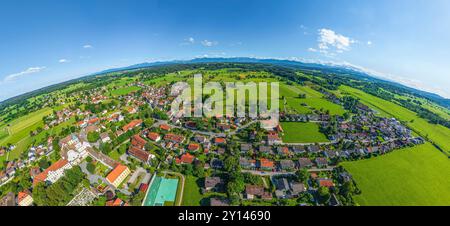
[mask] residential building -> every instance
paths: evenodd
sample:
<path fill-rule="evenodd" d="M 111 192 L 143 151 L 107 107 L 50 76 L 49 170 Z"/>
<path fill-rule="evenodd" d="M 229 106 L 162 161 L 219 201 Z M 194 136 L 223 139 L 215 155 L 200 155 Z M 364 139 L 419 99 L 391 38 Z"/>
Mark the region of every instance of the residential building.
<path fill-rule="evenodd" d="M 33 203 L 33 199 L 30 192 L 28 191 L 21 191 L 23 192 L 19 192 L 17 198 L 17 202 L 19 206 L 31 206 Z"/>
<path fill-rule="evenodd" d="M 139 126 L 141 126 L 143 121 L 139 119 L 135 119 L 137 120 L 134 120 L 127 124 L 128 125 L 123 126 L 123 131 L 126 132 L 130 130 Z"/>
<path fill-rule="evenodd" d="M 43 182 L 47 182 L 54 183 L 64 175 L 64 171 L 68 169 L 72 168 L 72 166 L 69 161 L 68 161 L 64 159 L 60 159 L 42 172 L 36 176 L 34 177 L 33 184 L 35 187 L 38 183 Z"/>
<path fill-rule="evenodd" d="M 208 191 L 216 190 L 222 183 L 222 181 L 220 177 L 205 177 L 204 182 L 205 190 Z"/>
<path fill-rule="evenodd" d="M 107 176 L 106 179 L 110 184 L 117 188 L 126 178 L 131 172 L 128 167 L 120 164 L 114 168 Z"/>

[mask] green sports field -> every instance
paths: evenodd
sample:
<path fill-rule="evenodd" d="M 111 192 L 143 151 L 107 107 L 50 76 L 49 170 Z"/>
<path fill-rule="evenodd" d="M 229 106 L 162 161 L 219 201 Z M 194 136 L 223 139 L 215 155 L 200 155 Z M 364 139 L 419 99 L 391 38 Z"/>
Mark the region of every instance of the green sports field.
<path fill-rule="evenodd" d="M 432 205 L 450 205 L 450 159 L 430 144 L 428 143 L 422 145 L 395 151 L 379 157 L 352 162 L 341 163 L 353 176 L 357 183 L 358 187 L 362 190 L 362 194 L 355 197 L 358 204 L 363 205 Z"/>
<path fill-rule="evenodd" d="M 284 131 L 282 138 L 283 142 L 288 143 L 304 143 L 327 142 L 329 141 L 324 134 L 319 132 L 319 127 L 316 123 L 306 122 L 308 123 L 296 122 L 282 122 L 281 125 Z"/>

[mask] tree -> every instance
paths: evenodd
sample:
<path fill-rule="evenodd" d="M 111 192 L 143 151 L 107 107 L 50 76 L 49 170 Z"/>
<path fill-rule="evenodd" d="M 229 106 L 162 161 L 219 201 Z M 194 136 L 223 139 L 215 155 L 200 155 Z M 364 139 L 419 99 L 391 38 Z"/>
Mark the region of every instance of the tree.
<path fill-rule="evenodd" d="M 329 189 L 326 187 L 321 187 L 318 189 L 319 201 L 320 203 L 324 204 L 328 202 L 331 196 L 330 193 Z"/>
<path fill-rule="evenodd" d="M 38 164 L 41 169 L 45 169 L 49 167 L 50 165 L 46 156 L 44 156 L 39 162 Z"/>
<path fill-rule="evenodd" d="M 355 193 L 356 189 L 353 182 L 351 181 L 345 181 L 343 185 L 341 191 L 344 196 L 346 196 L 351 195 Z"/>
<path fill-rule="evenodd" d="M 86 166 L 86 169 L 92 174 L 96 173 L 95 172 L 95 168 L 96 168 L 94 164 L 92 162 L 88 162 Z"/>
<path fill-rule="evenodd" d="M 100 144 L 99 148 L 101 152 L 107 155 L 112 151 L 111 144 L 109 143 L 104 143 Z"/>
<path fill-rule="evenodd" d="M 226 187 L 228 195 L 228 196 L 232 196 L 241 193 L 245 188 L 244 176 L 240 172 L 236 171 L 234 171 L 230 173 L 230 176 L 229 181 Z"/>
<path fill-rule="evenodd" d="M 134 196 L 131 200 L 130 204 L 133 206 L 141 206 L 143 200 L 145 196 L 145 193 L 144 192 L 140 192 Z"/>
<path fill-rule="evenodd" d="M 194 171 L 194 176 L 199 177 L 204 177 L 205 175 L 204 169 L 202 165 L 203 164 L 197 164 L 196 166 L 195 164 Z"/>
<path fill-rule="evenodd" d="M 43 182 L 39 182 L 34 188 L 32 194 L 32 198 L 33 196 L 34 201 L 38 206 L 42 206 L 45 205 L 47 198 L 45 186 Z"/>
<path fill-rule="evenodd" d="M 93 143 L 100 139 L 100 136 L 98 132 L 89 132 L 87 136 L 87 138 L 89 142 Z"/>
<path fill-rule="evenodd" d="M 224 169 L 229 172 L 231 172 L 235 170 L 238 164 L 238 162 L 237 158 L 236 158 L 232 156 L 228 156 L 224 161 Z"/>
<path fill-rule="evenodd" d="M 182 174 L 189 175 L 193 175 L 193 168 L 192 164 L 185 164 L 183 165 L 183 169 L 184 173 Z"/>
<path fill-rule="evenodd" d="M 300 182 L 306 182 L 309 177 L 309 173 L 308 170 L 303 168 L 304 169 L 301 169 L 295 172 L 296 176 L 297 176 L 297 180 Z"/>
<path fill-rule="evenodd" d="M 154 124 L 154 120 L 151 118 L 147 118 L 149 119 L 145 119 L 144 122 L 144 126 L 148 128 L 149 128 Z"/>

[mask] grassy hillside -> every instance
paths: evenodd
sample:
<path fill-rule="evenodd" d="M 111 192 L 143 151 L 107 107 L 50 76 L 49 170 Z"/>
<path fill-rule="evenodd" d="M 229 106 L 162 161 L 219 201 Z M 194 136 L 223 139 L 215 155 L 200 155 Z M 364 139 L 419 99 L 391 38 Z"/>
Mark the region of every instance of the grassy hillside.
<path fill-rule="evenodd" d="M 362 205 L 450 205 L 450 160 L 429 143 L 410 148 L 400 150 L 375 158 L 353 162 L 346 162 L 342 164 L 353 176 L 362 192 L 362 194 L 355 197 L 357 202 Z"/>
<path fill-rule="evenodd" d="M 425 119 L 418 117 L 416 113 L 398 105 L 366 93 L 360 90 L 345 86 L 340 87 L 342 92 L 359 98 L 361 102 L 378 111 L 382 115 L 388 117 L 394 117 L 400 120 L 405 122 L 409 127 L 421 136 L 427 137 L 432 141 L 438 145 L 445 151 L 450 155 L 450 129 L 443 126 L 434 124 L 428 123 Z"/>
<path fill-rule="evenodd" d="M 38 127 L 42 127 L 43 123 L 42 118 L 47 115 L 51 114 L 53 110 L 50 108 L 45 108 L 38 111 L 29 114 L 12 121 L 9 124 L 9 135 L 0 140 L 0 145 L 5 145 L 9 143 L 14 144 L 26 137 L 29 136 L 30 131 L 34 130 Z M 1 129 L 8 130 L 5 124 Z"/>
<path fill-rule="evenodd" d="M 321 110 L 321 109 L 329 111 L 331 115 L 344 115 L 345 111 L 342 106 L 333 103 L 323 98 L 322 94 L 308 86 L 292 85 L 283 84 L 280 85 L 280 97 L 284 97 L 286 100 L 288 109 L 287 110 L 289 113 L 289 108 L 294 110 L 298 113 L 303 114 L 308 114 L 312 112 L 312 109 Z M 299 94 L 305 94 L 307 98 L 299 98 Z M 283 103 L 281 100 L 280 105 Z"/>

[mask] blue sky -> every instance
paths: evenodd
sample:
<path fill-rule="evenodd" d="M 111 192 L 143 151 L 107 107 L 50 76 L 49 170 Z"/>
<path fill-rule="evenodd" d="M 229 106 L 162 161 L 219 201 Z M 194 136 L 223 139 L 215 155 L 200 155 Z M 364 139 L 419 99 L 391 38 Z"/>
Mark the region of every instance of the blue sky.
<path fill-rule="evenodd" d="M 0 100 L 45 86 L 109 68 L 145 62 L 202 57 L 233 57 L 238 56 L 297 59 L 307 61 L 320 61 L 354 65 L 382 77 L 398 81 L 404 84 L 450 97 L 450 63 L 450 0 L 433 0 L 339 1 L 333 0 L 295 1 L 237 1 L 233 0 L 213 1 L 149 1 L 115 0 L 93 1 L 3 0 L 0 5 Z"/>

